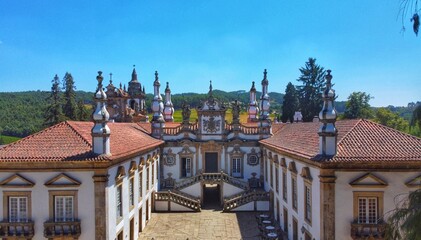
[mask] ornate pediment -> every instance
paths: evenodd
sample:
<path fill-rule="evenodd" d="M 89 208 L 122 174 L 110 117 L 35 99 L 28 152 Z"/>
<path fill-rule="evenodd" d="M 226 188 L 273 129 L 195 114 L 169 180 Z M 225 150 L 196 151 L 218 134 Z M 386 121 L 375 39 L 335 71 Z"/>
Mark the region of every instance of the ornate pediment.
<path fill-rule="evenodd" d="M 62 173 L 54 177 L 47 181 L 44 185 L 48 187 L 77 187 L 81 185 L 81 182 L 70 176 L 64 173 Z"/>
<path fill-rule="evenodd" d="M 138 168 L 136 162 L 137 161 L 131 161 L 130 164 L 129 172 L 130 174 L 134 174 L 135 172 Z"/>
<path fill-rule="evenodd" d="M 190 156 L 194 154 L 195 152 L 190 149 L 189 145 L 185 144 L 180 152 L 178 152 L 179 155 L 184 156 Z"/>
<path fill-rule="evenodd" d="M 352 187 L 384 187 L 388 186 L 387 182 L 371 173 L 367 173 L 355 179 L 349 183 Z"/>
<path fill-rule="evenodd" d="M 232 156 L 230 157 L 240 157 L 242 158 L 244 156 L 245 152 L 241 150 L 240 145 L 236 144 L 235 146 L 234 144 L 233 150 L 230 152 L 228 153 Z"/>
<path fill-rule="evenodd" d="M 15 174 L 7 178 L 0 182 L 0 186 L 2 187 L 19 188 L 29 188 L 34 186 L 35 184 L 35 183 L 22 176 L 19 174 Z"/>
<path fill-rule="evenodd" d="M 406 186 L 411 187 L 421 187 L 421 175 L 420 175 L 416 177 L 412 179 L 411 179 L 405 183 Z"/>
<path fill-rule="evenodd" d="M 288 166 L 288 170 L 293 173 L 297 173 L 297 170 L 296 165 L 294 161 L 291 161 Z"/>
<path fill-rule="evenodd" d="M 280 165 L 285 168 L 287 167 L 286 160 L 283 156 L 280 161 Z"/>
<path fill-rule="evenodd" d="M 300 176 L 307 180 L 312 181 L 312 178 L 311 173 L 309 167 L 303 167 L 301 171 L 301 172 Z"/>
<path fill-rule="evenodd" d="M 124 166 L 119 166 L 117 170 L 117 172 L 115 178 L 116 182 L 121 182 L 126 175 L 126 174 Z"/>

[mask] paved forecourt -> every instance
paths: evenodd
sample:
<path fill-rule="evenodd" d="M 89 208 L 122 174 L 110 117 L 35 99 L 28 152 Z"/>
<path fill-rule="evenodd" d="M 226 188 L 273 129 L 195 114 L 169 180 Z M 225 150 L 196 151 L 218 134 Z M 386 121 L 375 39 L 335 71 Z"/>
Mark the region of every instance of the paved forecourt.
<path fill-rule="evenodd" d="M 163 239 L 168 240 L 172 239 L 176 240 L 197 239 L 209 240 L 220 239 L 228 240 L 251 239 L 249 240 L 259 239 L 259 231 L 255 217 L 258 213 L 254 212 L 249 212 L 227 213 L 210 209 L 202 209 L 202 212 L 188 213 L 152 213 L 152 217 L 142 233 L 140 233 L 139 238 L 141 240 L 159 240 Z"/>

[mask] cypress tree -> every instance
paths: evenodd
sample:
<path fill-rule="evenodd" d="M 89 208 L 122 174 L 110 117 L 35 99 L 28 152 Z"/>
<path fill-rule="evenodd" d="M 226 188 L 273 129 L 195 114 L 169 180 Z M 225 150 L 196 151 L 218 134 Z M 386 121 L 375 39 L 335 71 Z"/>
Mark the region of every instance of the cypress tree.
<path fill-rule="evenodd" d="M 76 95 L 75 91 L 76 87 L 74 85 L 74 81 L 72 76 L 71 73 L 66 72 L 63 81 L 64 97 L 64 101 L 63 112 L 66 117 L 72 120 L 77 120 L 76 99 L 75 101 Z"/>
<path fill-rule="evenodd" d="M 292 123 L 294 121 L 294 117 L 295 111 L 297 111 L 299 107 L 297 92 L 294 86 L 290 81 L 287 85 L 283 99 L 282 112 L 281 121 L 285 123 L 289 120 Z"/>
<path fill-rule="evenodd" d="M 45 119 L 44 124 L 47 126 L 51 126 L 60 122 L 64 120 L 64 117 L 62 112 L 61 93 L 60 85 L 60 81 L 57 75 L 58 74 L 56 74 L 52 81 L 51 93 L 47 99 L 49 103 L 46 110 Z"/>
<path fill-rule="evenodd" d="M 322 94 L 324 83 L 325 72 L 324 68 L 316 64 L 316 58 L 309 58 L 309 60 L 305 63 L 305 67 L 300 68 L 301 76 L 296 80 L 303 84 L 296 86 L 299 100 L 299 104 L 303 118 L 303 122 L 311 122 L 315 116 L 317 116 L 321 109 L 322 105 Z"/>

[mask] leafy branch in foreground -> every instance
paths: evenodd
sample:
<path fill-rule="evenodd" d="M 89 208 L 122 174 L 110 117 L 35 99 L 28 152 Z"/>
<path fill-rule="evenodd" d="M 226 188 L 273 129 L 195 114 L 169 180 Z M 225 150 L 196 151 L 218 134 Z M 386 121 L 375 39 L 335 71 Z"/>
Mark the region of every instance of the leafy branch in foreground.
<path fill-rule="evenodd" d="M 386 235 L 386 239 L 394 239 L 398 240 L 402 239 L 411 240 L 421 239 L 421 229 L 420 225 L 421 221 L 421 188 L 409 193 L 408 196 L 400 200 L 396 201 L 397 199 L 402 197 L 402 194 L 395 197 L 396 208 L 386 215 L 390 214 L 387 220 Z"/>

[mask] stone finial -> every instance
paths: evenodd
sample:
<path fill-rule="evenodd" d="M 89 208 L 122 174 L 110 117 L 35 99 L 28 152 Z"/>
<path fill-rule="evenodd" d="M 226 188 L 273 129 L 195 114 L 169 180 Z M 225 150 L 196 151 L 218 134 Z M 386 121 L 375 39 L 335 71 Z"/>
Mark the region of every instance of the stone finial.
<path fill-rule="evenodd" d="M 94 100 L 96 104 L 96 107 L 94 111 L 92 116 L 94 123 L 94 125 L 91 131 L 92 138 L 93 152 L 100 155 L 111 155 L 110 148 L 110 130 L 107 124 L 109 118 L 109 114 L 106 107 L 107 96 L 102 87 L 103 76 L 101 71 L 98 71 L 98 75 L 96 78 L 98 82 L 97 91 Z"/>
<path fill-rule="evenodd" d="M 169 87 L 169 82 L 166 82 L 166 87 L 165 92 L 171 92 L 170 88 Z"/>
<path fill-rule="evenodd" d="M 256 92 L 255 83 L 255 81 L 252 81 L 252 86 L 250 90 L 251 91 L 252 91 Z"/>
<path fill-rule="evenodd" d="M 325 76 L 326 82 L 326 88 L 322 94 L 323 101 L 323 105 L 322 109 L 319 114 L 319 119 L 322 124 L 319 129 L 318 133 L 319 137 L 319 154 L 326 156 L 332 156 L 336 155 L 337 151 L 337 130 L 335 125 L 337 114 L 334 104 L 335 92 L 332 88 L 331 80 L 332 80 L 331 70 L 327 70 L 327 75 Z"/>
<path fill-rule="evenodd" d="M 112 75 L 114 74 L 110 73 L 109 76 L 110 74 L 110 84 L 112 84 Z"/>
<path fill-rule="evenodd" d="M 212 82 L 212 80 L 210 80 L 209 91 L 209 95 L 212 95 L 213 91 Z"/>
<path fill-rule="evenodd" d="M 102 71 L 98 71 L 98 76 L 96 78 L 98 82 L 98 86 L 101 85 L 102 87 L 103 76 L 102 75 Z"/>

